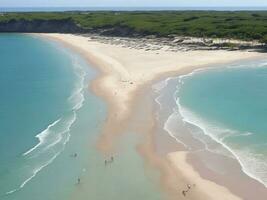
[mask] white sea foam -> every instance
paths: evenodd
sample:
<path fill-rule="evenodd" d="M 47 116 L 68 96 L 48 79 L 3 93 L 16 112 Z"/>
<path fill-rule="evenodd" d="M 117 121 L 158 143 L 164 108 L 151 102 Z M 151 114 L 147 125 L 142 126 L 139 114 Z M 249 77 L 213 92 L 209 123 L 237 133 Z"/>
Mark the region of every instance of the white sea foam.
<path fill-rule="evenodd" d="M 22 182 L 20 186 L 16 189 L 14 189 L 10 191 L 6 192 L 6 195 L 9 195 L 15 192 L 20 190 L 21 189 L 32 179 L 45 167 L 52 163 L 53 161 L 61 152 L 59 152 L 56 154 L 45 164 L 36 169 L 34 169 L 32 175 Z"/>
<path fill-rule="evenodd" d="M 23 152 L 23 156 L 25 156 L 29 154 L 35 150 L 39 147 L 44 143 L 46 138 L 49 136 L 51 128 L 52 128 L 62 119 L 59 119 L 57 120 L 51 124 L 50 125 L 49 124 L 47 128 L 40 133 L 35 136 L 37 139 L 38 137 L 39 143 L 32 148 L 27 151 L 24 154 Z"/>
<path fill-rule="evenodd" d="M 220 139 L 223 141 L 227 139 L 227 138 L 240 137 L 244 137 L 254 135 L 254 133 L 248 132 L 243 133 L 235 132 L 235 134 L 230 134 L 226 135 Z"/>
<path fill-rule="evenodd" d="M 83 66 L 79 63 L 79 59 L 76 57 L 72 57 L 72 59 L 74 70 L 77 80 L 75 85 L 74 90 L 68 100 L 71 104 L 72 110 L 51 124 L 44 130 L 40 133 L 35 136 L 39 140 L 38 144 L 33 147 L 24 153 L 22 155 L 34 165 L 39 162 L 39 167 L 33 169 L 32 172 L 29 172 L 30 175 L 20 184 L 18 188 L 6 192 L 6 195 L 9 195 L 23 188 L 30 181 L 44 168 L 53 162 L 56 158 L 64 149 L 66 145 L 70 138 L 70 130 L 77 117 L 77 112 L 83 105 L 84 99 L 84 88 L 86 73 L 83 68 Z M 27 156 L 32 155 L 31 158 Z M 47 155 L 49 157 L 46 159 Z M 40 164 L 40 159 L 42 161 Z"/>
<path fill-rule="evenodd" d="M 167 133 L 179 143 L 183 145 L 186 149 L 190 149 L 190 147 L 181 140 L 177 138 L 177 135 L 176 137 L 170 127 L 171 122 L 172 124 L 173 118 L 177 117 L 175 116 L 175 112 L 173 112 L 168 118 L 164 124 L 164 130 L 168 132 Z"/>
<path fill-rule="evenodd" d="M 256 146 L 251 145 L 248 147 L 241 148 L 236 148 L 230 147 L 227 141 L 228 138 L 237 137 L 250 137 L 255 133 L 247 132 L 243 133 L 235 130 L 231 130 L 226 128 L 220 128 L 220 124 L 212 125 L 211 123 L 204 120 L 191 111 L 180 105 L 179 100 L 179 91 L 182 86 L 187 78 L 189 78 L 197 73 L 203 72 L 207 70 L 214 69 L 218 69 L 212 67 L 208 68 L 198 69 L 188 74 L 182 75 L 176 78 L 178 83 L 177 89 L 173 95 L 178 107 L 179 115 L 182 117 L 183 121 L 197 127 L 201 130 L 200 132 L 219 144 L 231 154 L 231 155 L 225 153 L 225 151 L 220 152 L 215 149 L 210 149 L 205 138 L 197 137 L 201 135 L 192 136 L 199 140 L 205 145 L 206 150 L 226 156 L 229 156 L 233 158 L 237 159 L 240 164 L 243 171 L 249 176 L 254 179 L 258 181 L 267 187 L 267 156 L 260 154 L 252 149 Z M 267 62 L 263 60 L 259 61 L 251 62 L 250 65 L 237 63 L 231 65 L 223 66 L 221 67 L 230 68 L 256 68 L 267 67 Z M 169 128 L 169 120 L 173 119 L 174 111 L 169 117 L 166 121 L 164 125 L 164 129 L 178 142 L 182 144 L 188 148 L 187 144 L 179 139 Z M 159 93 L 162 89 L 166 87 L 168 80 L 166 80 L 157 85 L 155 91 Z M 160 94 L 156 99 L 156 102 L 161 106 L 160 100 L 161 96 Z M 265 144 L 257 144 L 257 146 L 267 145 Z"/>
<path fill-rule="evenodd" d="M 158 93 L 167 86 L 169 81 L 173 79 L 172 77 L 170 77 L 166 78 L 166 79 L 155 84 L 153 84 L 152 88 L 154 92 Z"/>
<path fill-rule="evenodd" d="M 168 80 L 170 79 L 167 79 L 165 80 L 153 85 L 152 88 L 154 92 L 159 93 L 160 93 L 160 91 L 164 88 L 165 88 L 168 83 Z M 160 111 L 162 109 L 161 102 L 160 104 L 160 99 L 162 96 L 163 95 L 158 95 L 156 99 L 155 97 L 155 100 L 160 107 Z"/>
<path fill-rule="evenodd" d="M 159 105 L 159 109 L 162 110 L 162 106 L 160 100 L 163 95 L 159 93 L 168 85 L 168 84 L 170 80 L 175 79 L 172 77 L 170 77 L 168 78 L 153 85 L 152 84 L 152 89 L 155 93 L 160 94 L 155 98 L 155 102 Z M 159 120 L 159 114 L 157 111 L 156 115 L 156 119 Z"/>
<path fill-rule="evenodd" d="M 243 64 L 237 63 L 236 63 L 226 66 L 226 68 L 231 68 L 229 69 L 234 68 L 234 69 L 245 68 L 260 68 L 267 67 L 267 61 L 265 60 L 261 60 L 257 61 L 250 61 L 248 64 L 247 62 Z"/>
<path fill-rule="evenodd" d="M 237 131 L 221 128 L 217 125 L 213 125 L 210 123 L 199 117 L 194 113 L 188 109 L 187 109 L 180 104 L 178 96 L 179 90 L 182 84 L 184 84 L 184 78 L 188 78 L 186 77 L 191 76 L 196 72 L 193 72 L 187 75 L 181 76 L 180 75 L 179 80 L 180 84 L 177 86 L 177 90 L 175 95 L 177 98 L 175 99 L 179 110 L 180 115 L 181 115 L 184 122 L 188 123 L 200 128 L 204 134 L 208 136 L 215 141 L 220 144 L 232 154 L 239 162 L 243 171 L 249 176 L 254 179 L 258 181 L 267 187 L 267 158 L 260 154 L 255 152 L 249 147 L 241 148 L 234 148 L 225 143 L 225 139 L 231 137 L 249 136 L 253 134 L 248 132 L 244 133 L 241 133 Z"/>
<path fill-rule="evenodd" d="M 43 152 L 47 150 L 61 142 L 64 137 L 64 135 L 66 135 L 67 134 L 69 138 L 69 132 L 73 123 L 74 123 L 76 119 L 76 115 L 77 116 L 75 112 L 74 113 L 73 111 L 72 116 L 67 123 L 65 123 L 66 125 L 64 126 L 64 130 L 60 132 L 58 132 L 56 139 L 54 141 L 43 148 Z"/>
<path fill-rule="evenodd" d="M 58 150 L 55 154 L 54 152 L 52 158 L 50 158 L 42 164 L 40 162 L 41 166 L 37 168 L 36 168 L 30 173 L 31 175 L 22 182 L 19 187 L 8 192 L 6 192 L 7 196 L 9 194 L 11 194 L 21 189 L 32 179 L 45 167 L 52 163 L 60 153 L 64 150 L 65 146 L 69 140 L 70 138 L 70 129 L 72 125 L 75 121 L 77 116 L 76 112 L 72 112 L 72 116 L 67 120 L 62 120 L 62 124 L 63 122 L 65 124 L 64 129 L 62 132 L 57 133 L 58 135 L 56 140 L 46 146 L 45 146 L 37 152 L 35 153 L 38 155 L 42 154 L 53 147 L 54 147 L 58 144 L 60 144 L 60 147 L 58 147 Z M 35 157 L 32 158 L 36 159 L 32 162 L 38 162 L 39 156 Z M 52 151 L 50 153 L 55 151 L 50 150 Z M 36 147 L 34 150 L 37 149 Z M 51 125 L 50 128 L 52 127 Z"/>
<path fill-rule="evenodd" d="M 83 68 L 78 61 L 76 57 L 73 60 L 73 64 L 75 71 L 75 73 L 78 78 L 78 80 L 75 86 L 75 88 L 72 94 L 69 98 L 68 100 L 72 103 L 73 106 L 72 106 L 74 110 L 77 110 L 81 108 L 85 99 L 84 96 L 83 92 L 84 88 L 84 85 L 86 73 Z"/>

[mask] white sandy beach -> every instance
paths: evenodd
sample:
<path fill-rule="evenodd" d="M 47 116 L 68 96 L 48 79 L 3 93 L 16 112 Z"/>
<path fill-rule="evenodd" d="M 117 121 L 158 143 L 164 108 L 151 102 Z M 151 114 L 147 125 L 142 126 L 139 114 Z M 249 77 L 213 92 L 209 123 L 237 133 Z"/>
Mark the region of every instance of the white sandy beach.
<path fill-rule="evenodd" d="M 125 48 L 120 46 L 101 43 L 86 37 L 67 34 L 44 34 L 49 37 L 60 40 L 82 51 L 90 60 L 92 62 L 98 66 L 105 75 L 101 81 L 101 89 L 112 96 L 116 94 L 117 97 L 113 99 L 120 108 L 120 116 L 126 114 L 127 107 L 127 102 L 131 97 L 132 93 L 139 87 L 162 75 L 167 73 L 172 74 L 182 73 L 182 71 L 189 71 L 207 65 L 230 62 L 242 59 L 248 59 L 259 56 L 261 55 L 255 52 L 227 51 L 222 50 L 214 51 L 192 51 L 170 52 L 162 50 L 156 51 L 149 51 Z"/>
<path fill-rule="evenodd" d="M 174 152 L 169 154 L 168 157 L 176 170 L 182 174 L 189 183 L 195 183 L 192 185 L 190 185 L 190 189 L 186 194 L 187 198 L 192 199 L 198 199 L 200 194 L 202 195 L 201 199 L 219 199 L 236 200 L 240 200 L 242 199 L 232 194 L 228 189 L 213 182 L 208 180 L 203 179 L 193 168 L 192 166 L 187 163 L 186 158 L 186 152 L 180 152 Z M 185 189 L 187 189 L 186 186 Z"/>
<path fill-rule="evenodd" d="M 108 120 L 99 143 L 100 148 L 106 153 L 116 149 L 115 141 L 120 129 L 115 126 L 121 126 L 122 122 L 126 122 L 132 112 L 131 107 L 138 95 L 138 90 L 156 79 L 173 75 L 177 75 L 189 72 L 195 69 L 214 64 L 231 62 L 243 59 L 251 59 L 263 56 L 259 53 L 242 51 L 226 51 L 222 50 L 210 51 L 185 51 L 171 52 L 163 50 L 149 51 L 124 47 L 118 45 L 106 44 L 93 40 L 88 37 L 66 34 L 42 34 L 42 36 L 60 41 L 74 48 L 88 58 L 90 62 L 100 69 L 102 75 L 94 83 L 93 89 L 99 95 L 106 99 L 110 107 Z M 203 199 L 207 200 L 211 199 L 224 200 L 236 200 L 241 199 L 233 194 L 226 188 L 208 180 L 203 179 L 194 168 L 189 165 L 186 160 L 186 153 L 182 152 L 173 152 L 166 157 L 171 163 L 171 167 L 188 182 L 195 182 L 198 186 L 192 189 L 186 199 L 198 200 Z M 212 190 L 212 194 L 208 192 Z M 180 193 L 179 196 L 184 197 Z"/>

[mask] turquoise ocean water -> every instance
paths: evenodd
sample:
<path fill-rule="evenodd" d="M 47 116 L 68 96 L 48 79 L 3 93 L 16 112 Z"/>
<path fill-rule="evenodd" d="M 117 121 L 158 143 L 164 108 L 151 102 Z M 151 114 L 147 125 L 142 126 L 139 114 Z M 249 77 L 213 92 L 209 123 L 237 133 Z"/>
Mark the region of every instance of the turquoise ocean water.
<path fill-rule="evenodd" d="M 145 169 L 145 163 L 136 150 L 136 146 L 143 140 L 133 133 L 128 133 L 118 141 L 118 151 L 114 154 L 115 161 L 112 165 L 105 167 L 104 160 L 108 158 L 97 150 L 96 146 L 102 126 L 106 119 L 107 104 L 89 91 L 90 82 L 97 74 L 79 55 L 55 42 L 29 35 L 17 34 L 0 34 L 0 89 L 1 93 L 0 104 L 0 200 L 27 200 L 31 199 L 42 200 L 67 200 L 92 199 L 96 200 L 115 199 L 127 199 L 131 200 L 142 199 L 164 199 L 164 195 L 159 188 L 159 175 L 157 171 Z M 76 183 L 80 177 L 80 184 Z"/>
<path fill-rule="evenodd" d="M 267 60 L 262 59 L 255 61 L 246 61 L 225 65 L 218 68 L 211 68 L 203 70 L 197 70 L 192 73 L 176 78 L 169 79 L 168 81 L 175 85 L 175 89 L 173 93 L 173 97 L 176 103 L 173 112 L 165 124 L 165 130 L 174 130 L 174 124 L 179 125 L 179 119 L 189 126 L 193 137 L 203 143 L 206 149 L 215 153 L 228 156 L 238 160 L 243 170 L 246 174 L 267 186 L 267 88 Z M 179 135 L 178 132 L 173 131 L 171 134 L 181 143 L 187 148 L 193 150 L 193 146 L 188 145 L 186 136 Z M 219 143 L 219 147 L 213 143 Z"/>
<path fill-rule="evenodd" d="M 88 160 L 88 137 L 94 138 L 99 130 L 99 125 L 105 116 L 105 106 L 103 102 L 88 91 L 88 83 L 96 74 L 78 54 L 62 48 L 59 44 L 32 36 L 19 34 L 0 34 L 0 59 L 1 63 L 0 84 L 1 97 L 0 104 L 0 199 L 47 199 L 66 199 L 75 188 L 75 184 Z M 75 158 L 71 156 L 76 153 L 79 155 Z"/>

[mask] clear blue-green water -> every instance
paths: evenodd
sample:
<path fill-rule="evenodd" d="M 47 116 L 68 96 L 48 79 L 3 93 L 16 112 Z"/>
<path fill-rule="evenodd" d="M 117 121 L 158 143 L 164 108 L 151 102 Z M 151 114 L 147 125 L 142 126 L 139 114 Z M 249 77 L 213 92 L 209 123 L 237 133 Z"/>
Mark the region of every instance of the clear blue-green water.
<path fill-rule="evenodd" d="M 187 75 L 177 78 L 176 81 L 177 88 L 174 95 L 180 115 L 182 116 L 183 121 L 200 128 L 204 134 L 208 136 L 228 150 L 240 163 L 244 172 L 267 186 L 267 91 L 267 64 L 266 60 L 259 60 L 257 61 L 248 61 L 226 65 L 216 69 L 199 70 Z M 207 140 L 206 148 L 209 148 L 209 143 Z M 202 138 L 202 142 L 206 142 Z"/>
<path fill-rule="evenodd" d="M 133 133 L 127 133 L 118 140 L 118 150 L 114 155 L 114 163 L 106 167 L 104 163 L 104 159 L 110 159 L 109 155 L 104 155 L 96 149 L 100 134 L 107 115 L 106 103 L 89 91 L 91 81 L 97 74 L 81 56 L 57 43 L 31 35 L 15 34 L 0 34 L 0 89 L 1 93 L 0 104 L 0 200 L 27 200 L 31 199 L 44 200 L 67 200 L 92 199 L 96 200 L 115 199 L 127 199 L 131 200 L 142 199 L 152 200 L 165 198 L 159 187 L 159 173 L 155 170 L 148 169 L 143 159 L 136 150 L 136 146 L 144 139 Z"/>
<path fill-rule="evenodd" d="M 0 89 L 1 93 L 0 104 L 0 199 L 8 200 L 21 199 L 66 199 L 75 188 L 75 184 L 88 160 L 88 139 L 94 140 L 101 124 L 105 117 L 105 104 L 88 90 L 88 83 L 96 74 L 79 55 L 63 48 L 59 44 L 28 35 L 18 34 L 0 34 Z M 76 153 L 78 157 L 72 157 Z"/>

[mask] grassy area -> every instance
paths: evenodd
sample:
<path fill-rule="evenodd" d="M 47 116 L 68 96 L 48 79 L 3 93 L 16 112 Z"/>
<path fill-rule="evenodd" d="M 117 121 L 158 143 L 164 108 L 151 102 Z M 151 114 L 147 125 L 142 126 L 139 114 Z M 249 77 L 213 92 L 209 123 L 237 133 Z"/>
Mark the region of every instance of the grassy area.
<path fill-rule="evenodd" d="M 180 35 L 202 37 L 211 37 L 232 38 L 246 40 L 255 39 L 265 41 L 267 40 L 267 12 L 263 11 L 241 11 L 237 12 L 201 11 L 172 11 L 138 12 L 102 12 L 83 12 L 41 13 L 11 13 L 0 16 L 0 23 L 12 20 L 44 20 L 67 19 L 71 19 L 78 25 L 84 29 L 91 30 L 91 29 L 111 27 L 125 27 L 130 29 L 137 33 L 140 33 L 144 35 L 154 34 L 158 36 Z"/>

